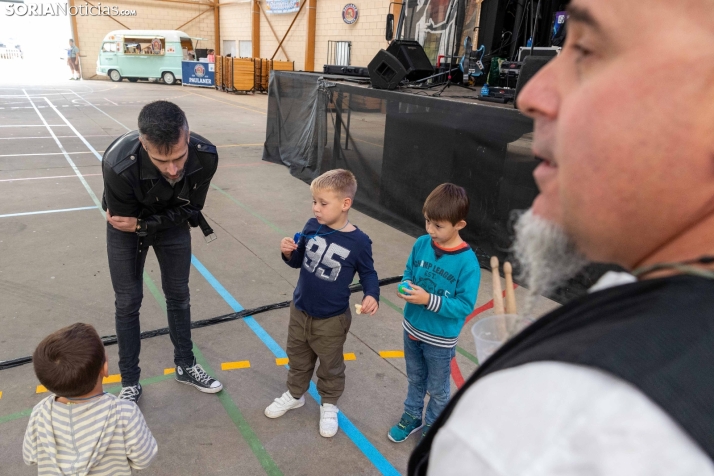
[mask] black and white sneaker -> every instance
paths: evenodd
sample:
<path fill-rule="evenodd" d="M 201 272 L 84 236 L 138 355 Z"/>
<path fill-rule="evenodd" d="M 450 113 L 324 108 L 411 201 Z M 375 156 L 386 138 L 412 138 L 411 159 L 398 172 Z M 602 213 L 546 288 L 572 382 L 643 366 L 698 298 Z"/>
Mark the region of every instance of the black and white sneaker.
<path fill-rule="evenodd" d="M 131 401 L 137 404 L 142 394 L 143 389 L 139 383 L 133 386 L 122 387 L 122 388 L 118 396 L 119 399 Z"/>
<path fill-rule="evenodd" d="M 176 380 L 182 383 L 194 386 L 200 391 L 206 393 L 219 393 L 223 388 L 221 383 L 206 373 L 199 363 L 195 365 L 191 367 L 186 367 L 179 365 L 176 368 L 175 376 Z"/>

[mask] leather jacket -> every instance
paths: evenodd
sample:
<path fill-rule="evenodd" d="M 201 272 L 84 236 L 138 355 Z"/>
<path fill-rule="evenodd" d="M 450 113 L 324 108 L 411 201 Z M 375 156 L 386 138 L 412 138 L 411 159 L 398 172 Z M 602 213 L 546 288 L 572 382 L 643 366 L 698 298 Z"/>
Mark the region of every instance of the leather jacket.
<path fill-rule="evenodd" d="M 109 209 L 111 214 L 126 217 L 135 217 L 140 219 L 139 235 L 151 237 L 155 233 L 188 222 L 193 227 L 200 226 L 205 236 L 211 235 L 213 231 L 201 213 L 211 180 L 217 169 L 218 159 L 216 146 L 196 133 L 190 132 L 189 153 L 184 168 L 184 177 L 172 187 L 154 165 L 141 145 L 138 131 L 131 131 L 116 139 L 104 153 L 103 166 L 104 191 L 102 206 L 105 211 Z"/>

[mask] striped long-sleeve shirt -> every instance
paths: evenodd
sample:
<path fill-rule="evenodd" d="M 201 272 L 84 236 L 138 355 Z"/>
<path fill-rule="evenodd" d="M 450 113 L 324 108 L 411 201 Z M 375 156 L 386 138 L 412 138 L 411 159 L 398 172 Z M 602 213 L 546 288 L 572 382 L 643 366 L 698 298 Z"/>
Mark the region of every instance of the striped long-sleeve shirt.
<path fill-rule="evenodd" d="M 53 394 L 36 405 L 31 415 L 26 432 L 23 447 L 23 457 L 26 464 L 38 466 L 38 475 L 97 476 L 130 476 L 132 468 L 139 470 L 147 468 L 157 452 L 157 444 L 147 425 L 139 408 L 132 402 L 120 400 L 109 393 L 85 403 L 68 405 L 56 401 Z"/>

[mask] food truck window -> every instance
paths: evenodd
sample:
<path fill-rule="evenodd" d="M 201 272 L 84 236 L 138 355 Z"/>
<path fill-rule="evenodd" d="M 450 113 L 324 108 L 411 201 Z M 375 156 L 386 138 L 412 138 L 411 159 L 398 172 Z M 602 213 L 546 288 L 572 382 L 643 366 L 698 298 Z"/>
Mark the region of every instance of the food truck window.
<path fill-rule="evenodd" d="M 181 37 L 181 46 L 183 54 L 183 60 L 195 60 L 195 54 L 192 42 L 190 38 Z"/>
<path fill-rule="evenodd" d="M 134 54 L 149 55 L 165 55 L 165 38 L 132 38 L 126 37 L 124 40 L 124 53 L 128 55 Z"/>
<path fill-rule="evenodd" d="M 118 42 L 105 42 L 102 47 L 102 51 L 105 52 L 117 52 L 118 50 Z"/>

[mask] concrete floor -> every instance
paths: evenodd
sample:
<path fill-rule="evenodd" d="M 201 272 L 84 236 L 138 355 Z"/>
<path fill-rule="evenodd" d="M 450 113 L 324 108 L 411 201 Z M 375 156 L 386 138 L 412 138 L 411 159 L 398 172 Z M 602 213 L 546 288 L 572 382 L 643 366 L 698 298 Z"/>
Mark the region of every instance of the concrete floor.
<path fill-rule="evenodd" d="M 94 325 L 102 336 L 114 334 L 113 295 L 107 267 L 104 219 L 93 198 L 102 196 L 100 156 L 113 139 L 136 126 L 137 113 L 145 103 L 158 99 L 173 100 L 185 110 L 192 129 L 218 145 L 220 164 L 207 198 L 205 214 L 220 239 L 207 245 L 197 230 L 193 231 L 194 264 L 190 280 L 194 321 L 289 299 L 299 272 L 284 265 L 278 254 L 279 240 L 300 230 L 311 214 L 309 186 L 290 176 L 287 168 L 261 161 L 266 122 L 266 95 L 233 95 L 211 90 L 156 84 L 63 81 L 40 85 L 0 84 L 0 361 L 29 355 L 44 335 L 78 320 Z M 347 363 L 347 389 L 339 404 L 342 413 L 341 430 L 332 440 L 318 435 L 319 404 L 308 396 L 306 406 L 274 421 L 263 416 L 264 407 L 285 391 L 286 368 L 275 363 L 285 352 L 288 310 L 271 311 L 248 319 L 195 330 L 193 336 L 200 362 L 225 385 L 219 396 L 202 394 L 175 381 L 163 371 L 172 367 L 172 347 L 167 335 L 142 342 L 141 365 L 145 388 L 140 406 L 160 448 L 155 462 L 141 474 L 154 475 L 310 475 L 403 474 L 416 437 L 400 445 L 389 442 L 385 433 L 400 417 L 407 387 L 404 358 L 384 358 L 380 351 L 402 351 L 401 308 L 395 285 L 383 287 L 380 311 L 375 317 L 355 316 L 344 350 L 356 357 Z M 39 393 L 31 364 L 0 372 L 0 474 L 20 475 L 37 473 L 22 463 L 21 444 L 30 409 L 48 394 Z M 380 278 L 400 275 L 414 239 L 353 209 L 349 218 L 373 239 L 375 264 Z M 157 261 L 150 252 L 142 313 L 142 331 L 166 326 Z M 455 363 L 464 379 L 476 369 L 474 347 L 469 324 L 463 330 Z M 491 300 L 491 274 L 483 271 L 477 307 Z M 108 347 L 110 374 L 118 374 L 116 345 Z M 249 361 L 250 367 L 221 371 L 222 362 Z M 555 304 L 544 299 L 539 310 L 551 309 Z M 524 290 L 516 289 L 517 300 L 523 302 Z M 116 382 L 104 388 L 116 392 Z M 461 380 L 455 375 L 453 391 Z"/>

